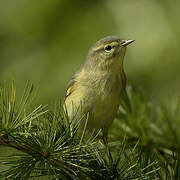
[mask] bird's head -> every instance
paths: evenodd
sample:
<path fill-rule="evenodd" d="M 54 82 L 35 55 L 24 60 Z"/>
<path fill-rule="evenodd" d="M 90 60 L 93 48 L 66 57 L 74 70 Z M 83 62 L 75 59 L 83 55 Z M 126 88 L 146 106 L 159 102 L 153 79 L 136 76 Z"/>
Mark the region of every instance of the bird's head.
<path fill-rule="evenodd" d="M 126 46 L 133 42 L 135 40 L 125 40 L 116 36 L 108 36 L 106 37 L 101 39 L 94 44 L 90 49 L 88 53 L 87 60 L 86 62 L 90 68 L 91 63 L 93 67 L 105 68 L 110 70 L 111 69 L 115 66 L 118 67 L 123 65 L 123 61 L 125 54 L 126 50 Z"/>

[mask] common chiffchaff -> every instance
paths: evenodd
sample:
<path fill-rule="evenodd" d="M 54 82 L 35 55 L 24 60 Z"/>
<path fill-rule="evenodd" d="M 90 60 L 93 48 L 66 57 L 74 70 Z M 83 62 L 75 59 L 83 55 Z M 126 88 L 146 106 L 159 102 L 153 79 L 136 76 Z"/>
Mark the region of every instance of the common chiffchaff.
<path fill-rule="evenodd" d="M 77 119 L 87 114 L 89 114 L 87 125 L 87 129 L 102 128 L 103 134 L 106 138 L 108 131 L 109 127 L 114 119 L 122 98 L 123 92 L 125 91 L 126 83 L 126 77 L 123 68 L 123 62 L 126 50 L 126 46 L 135 40 L 125 40 L 115 36 L 108 36 L 97 41 L 90 49 L 87 56 L 85 63 L 81 67 L 74 75 L 70 81 L 68 85 L 65 97 L 65 107 L 68 115 L 71 121 L 72 126 L 77 123 Z M 83 120 L 79 124 L 84 124 Z"/>

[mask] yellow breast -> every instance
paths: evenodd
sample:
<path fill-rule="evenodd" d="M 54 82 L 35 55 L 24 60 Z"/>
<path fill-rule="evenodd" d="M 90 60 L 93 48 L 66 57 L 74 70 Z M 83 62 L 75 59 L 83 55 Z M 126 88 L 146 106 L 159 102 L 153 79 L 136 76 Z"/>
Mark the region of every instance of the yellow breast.
<path fill-rule="evenodd" d="M 74 83 L 72 93 L 66 98 L 65 102 L 68 114 L 69 114 L 71 118 L 75 113 L 76 115 L 75 119 L 79 118 L 89 112 L 89 114 L 88 127 L 99 128 L 104 126 L 109 123 L 111 123 L 114 118 L 121 100 L 122 93 L 124 89 L 122 79 L 120 73 L 119 76 L 109 76 L 102 78 L 97 78 L 98 80 L 94 79 L 94 82 L 91 78 L 91 83 L 88 82 L 88 86 L 84 83 Z"/>

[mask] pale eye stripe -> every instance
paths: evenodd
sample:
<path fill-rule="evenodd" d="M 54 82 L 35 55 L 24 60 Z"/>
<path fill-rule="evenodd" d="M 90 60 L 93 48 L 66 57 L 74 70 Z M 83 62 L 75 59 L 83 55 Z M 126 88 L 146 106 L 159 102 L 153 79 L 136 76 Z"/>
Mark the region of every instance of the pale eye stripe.
<path fill-rule="evenodd" d="M 104 45 L 101 45 L 101 46 L 94 48 L 93 47 L 93 52 L 96 52 L 101 50 L 104 49 Z"/>
<path fill-rule="evenodd" d="M 113 48 L 118 45 L 118 42 L 111 42 L 113 43 L 108 43 L 104 45 L 101 45 L 92 49 L 94 50 L 92 51 L 97 52 L 103 50 L 104 50 L 104 46 L 105 46 L 109 45 Z"/>

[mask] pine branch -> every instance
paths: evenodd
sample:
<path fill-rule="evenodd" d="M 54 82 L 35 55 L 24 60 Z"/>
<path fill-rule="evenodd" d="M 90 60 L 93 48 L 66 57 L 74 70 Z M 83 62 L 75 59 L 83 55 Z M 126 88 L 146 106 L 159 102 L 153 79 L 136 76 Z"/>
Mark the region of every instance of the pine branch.
<path fill-rule="evenodd" d="M 36 151 L 35 151 L 31 148 L 25 145 L 19 144 L 11 140 L 6 139 L 8 138 L 0 137 L 0 145 L 11 147 L 21 151 L 29 154 L 33 156 L 33 155 L 37 153 Z"/>
<path fill-rule="evenodd" d="M 70 130 L 70 122 L 66 113 L 62 111 L 60 106 L 56 106 L 54 112 L 48 112 L 46 107 L 39 106 L 30 111 L 28 103 L 31 97 L 32 91 L 32 86 L 27 86 L 20 104 L 17 103 L 14 82 L 9 89 L 2 85 L 0 93 L 0 145 L 11 147 L 18 150 L 19 154 L 8 156 L 0 156 L 0 164 L 11 166 L 0 174 L 2 178 L 13 179 L 43 177 L 47 177 L 51 179 L 114 179 L 118 178 L 123 179 L 154 179 L 164 176 L 159 169 L 159 163 L 163 165 L 168 162 L 165 158 L 167 154 L 163 155 L 158 152 L 157 143 L 150 148 L 148 142 L 154 137 L 148 132 L 147 120 L 150 121 L 149 108 L 143 100 L 138 98 L 130 99 L 128 93 L 125 99 L 124 103 L 117 116 L 121 123 L 115 122 L 111 134 L 122 140 L 117 142 L 112 142 L 108 144 L 112 157 L 111 162 L 109 155 L 106 150 L 107 148 L 96 135 L 90 137 L 85 135 L 85 129 L 82 133 L 77 130 L 78 126 Z M 137 126 L 139 117 L 146 117 L 146 120 L 142 126 Z M 176 163 L 176 168 L 178 172 L 177 164 L 179 163 L 178 156 L 172 161 Z M 171 177 L 176 174 L 168 163 L 168 168 L 171 169 Z M 126 132 L 126 138 L 123 137 Z M 141 134 L 143 138 L 140 141 Z M 158 139 L 158 143 L 162 142 Z M 144 147 L 142 146 L 144 142 Z"/>
<path fill-rule="evenodd" d="M 175 99 L 175 101 L 170 102 L 169 100 L 167 105 L 165 102 L 157 104 L 153 103 L 146 99 L 141 90 L 138 94 L 135 89 L 132 91 L 131 87 L 127 87 L 127 92 L 121 107 L 120 107 L 116 118 L 111 129 L 111 135 L 116 139 L 117 137 L 121 138 L 121 134 L 117 134 L 118 130 L 116 129 L 121 129 L 121 132 L 125 133 L 127 137 L 127 142 L 134 144 L 139 140 L 139 144 L 143 147 L 152 146 L 156 146 L 159 150 L 166 149 L 173 151 L 179 151 L 180 147 L 180 141 L 179 137 L 180 133 L 178 124 L 180 123 L 180 100 Z"/>

